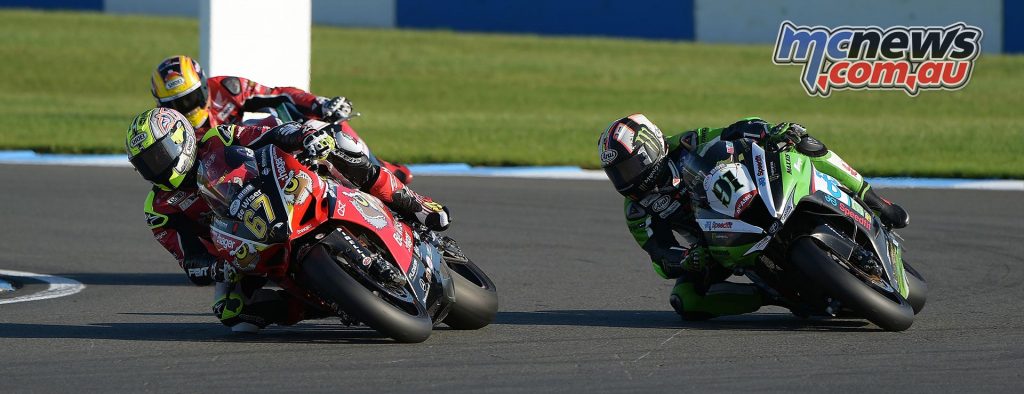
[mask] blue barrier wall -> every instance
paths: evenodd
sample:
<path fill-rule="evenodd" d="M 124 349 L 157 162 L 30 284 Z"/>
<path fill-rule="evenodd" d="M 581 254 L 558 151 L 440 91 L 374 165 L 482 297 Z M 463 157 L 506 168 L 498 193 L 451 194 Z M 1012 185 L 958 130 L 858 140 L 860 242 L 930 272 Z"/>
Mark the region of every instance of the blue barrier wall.
<path fill-rule="evenodd" d="M 100 11 L 104 9 L 103 0 L 0 0 L 0 7 L 34 8 L 49 9 L 84 10 Z"/>
<path fill-rule="evenodd" d="M 1003 4 L 1003 27 L 1004 31 L 1003 44 L 1003 53 L 1024 53 L 1024 0 L 1005 0 Z"/>
<path fill-rule="evenodd" d="M 447 29 L 463 31 L 525 33 L 563 35 L 589 35 L 638 38 L 692 40 L 694 36 L 693 0 L 637 0 L 627 1 L 593 0 L 396 0 L 396 26 L 402 28 Z"/>

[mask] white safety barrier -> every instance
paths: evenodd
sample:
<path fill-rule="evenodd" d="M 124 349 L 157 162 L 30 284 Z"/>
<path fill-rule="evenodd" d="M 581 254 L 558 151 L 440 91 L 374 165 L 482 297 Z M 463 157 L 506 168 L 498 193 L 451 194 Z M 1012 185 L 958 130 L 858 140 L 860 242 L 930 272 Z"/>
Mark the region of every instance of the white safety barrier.
<path fill-rule="evenodd" d="M 290 86 L 309 91 L 310 82 L 311 36 L 311 0 L 201 0 L 199 6 L 200 32 L 200 63 L 206 70 L 208 76 L 230 75 L 244 77 L 267 86 Z"/>

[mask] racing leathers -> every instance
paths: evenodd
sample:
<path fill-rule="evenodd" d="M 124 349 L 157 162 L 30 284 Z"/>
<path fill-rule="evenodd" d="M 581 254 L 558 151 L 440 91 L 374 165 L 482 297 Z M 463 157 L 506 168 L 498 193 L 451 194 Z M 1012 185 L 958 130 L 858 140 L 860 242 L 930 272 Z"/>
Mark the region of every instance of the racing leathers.
<path fill-rule="evenodd" d="M 236 275 L 231 265 L 217 258 L 210 238 L 209 227 L 213 210 L 201 196 L 195 180 L 195 167 L 190 178 L 177 189 L 169 190 L 154 187 L 147 196 L 144 209 L 148 225 L 157 241 L 173 255 L 191 282 L 200 286 L 216 284 L 214 310 L 221 322 L 237 331 L 253 331 L 272 323 L 288 325 L 308 317 L 303 303 L 285 293 L 262 289 L 266 279 Z M 314 137 L 322 137 L 333 131 L 331 139 L 338 138 L 343 142 L 330 154 L 347 164 L 337 166 L 340 172 L 361 189 L 379 198 L 393 209 L 409 219 L 419 220 L 434 229 L 444 229 L 448 224 L 446 208 L 410 190 L 388 170 L 370 163 L 362 152 L 346 150 L 351 140 L 323 122 L 311 121 L 306 124 L 288 123 L 274 127 L 222 125 L 207 130 L 198 139 L 197 161 L 222 160 L 228 147 L 243 146 L 255 149 L 271 143 L 287 151 L 310 150 L 305 144 Z"/>
<path fill-rule="evenodd" d="M 328 99 L 314 95 L 301 89 L 290 87 L 268 87 L 245 78 L 230 76 L 218 76 L 209 78 L 208 82 L 209 94 L 208 118 L 205 127 L 216 127 L 223 124 L 237 124 L 241 123 L 244 112 L 258 110 L 263 108 L 274 107 L 283 103 L 290 103 L 309 119 L 320 119 L 323 114 L 319 109 Z"/>
<path fill-rule="evenodd" d="M 208 83 L 209 92 L 208 119 L 195 130 L 202 134 L 205 130 L 224 124 L 242 124 L 244 113 L 257 111 L 264 108 L 273 108 L 285 103 L 292 105 L 307 119 L 320 120 L 344 119 L 352 114 L 352 103 L 343 97 L 330 98 L 318 96 L 298 88 L 290 87 L 268 87 L 246 78 L 231 76 L 218 76 L 209 78 Z M 374 164 L 386 167 L 404 183 L 411 183 L 412 175 L 406 167 L 378 159 L 367 150 L 363 151 Z M 341 131 L 358 141 L 362 140 L 347 121 L 340 121 Z"/>
<path fill-rule="evenodd" d="M 690 198 L 686 190 L 664 188 L 633 199 L 626 197 L 624 207 L 628 228 L 638 244 L 650 255 L 655 272 L 663 278 L 677 280 L 669 300 L 672 306 L 685 319 L 694 320 L 752 312 L 773 301 L 764 296 L 754 286 L 724 281 L 732 274 L 714 262 L 701 240 L 701 231 L 695 220 Z M 882 201 L 856 171 L 819 141 L 807 135 L 801 126 L 794 124 L 772 125 L 758 118 L 746 118 L 724 128 L 701 128 L 666 137 L 668 148 L 667 159 L 675 171 L 684 158 L 699 147 L 716 141 L 749 138 L 766 143 L 786 143 L 795 145 L 795 149 L 808 156 L 816 169 L 835 178 L 844 186 L 866 201 Z M 679 234 L 686 244 L 680 245 L 673 233 Z M 906 224 L 906 213 L 900 209 L 904 217 L 894 219 Z M 872 208 L 884 215 L 886 207 Z"/>

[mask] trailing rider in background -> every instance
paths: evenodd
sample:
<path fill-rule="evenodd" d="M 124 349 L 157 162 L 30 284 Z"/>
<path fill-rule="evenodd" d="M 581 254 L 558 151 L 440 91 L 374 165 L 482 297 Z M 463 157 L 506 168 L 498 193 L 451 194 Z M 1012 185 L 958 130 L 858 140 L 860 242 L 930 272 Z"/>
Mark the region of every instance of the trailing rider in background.
<path fill-rule="evenodd" d="M 349 125 L 347 119 L 353 115 L 352 102 L 344 97 L 321 97 L 294 87 L 268 87 L 242 77 L 230 76 L 215 76 L 208 79 L 197 61 L 187 56 L 171 56 L 160 63 L 151 75 L 151 93 L 157 102 L 157 106 L 174 109 L 186 116 L 200 137 L 208 130 L 223 124 L 241 124 L 244 113 L 288 103 L 309 119 L 321 120 L 328 123 L 340 122 L 342 130 L 358 143 L 363 141 Z M 404 183 L 411 183 L 412 175 L 406 166 L 393 164 L 379 159 L 369 154 L 370 161 L 387 168 Z"/>

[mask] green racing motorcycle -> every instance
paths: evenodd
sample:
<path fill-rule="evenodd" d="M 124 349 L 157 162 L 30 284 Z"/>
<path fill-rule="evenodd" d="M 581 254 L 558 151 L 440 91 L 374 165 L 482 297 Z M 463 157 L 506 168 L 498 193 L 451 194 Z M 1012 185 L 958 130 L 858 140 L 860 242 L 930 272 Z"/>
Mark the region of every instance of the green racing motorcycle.
<path fill-rule="evenodd" d="M 765 149 L 748 139 L 732 141 L 716 141 L 704 145 L 680 163 L 680 171 L 694 202 L 696 219 L 712 257 L 735 274 L 745 276 L 771 297 L 782 302 L 799 315 L 845 316 L 850 315 L 866 319 L 885 330 L 900 331 L 908 329 L 926 301 L 927 285 L 923 278 L 903 257 L 902 239 L 880 221 L 854 193 L 846 189 L 834 178 L 815 169 L 809 158 L 793 149 Z"/>

